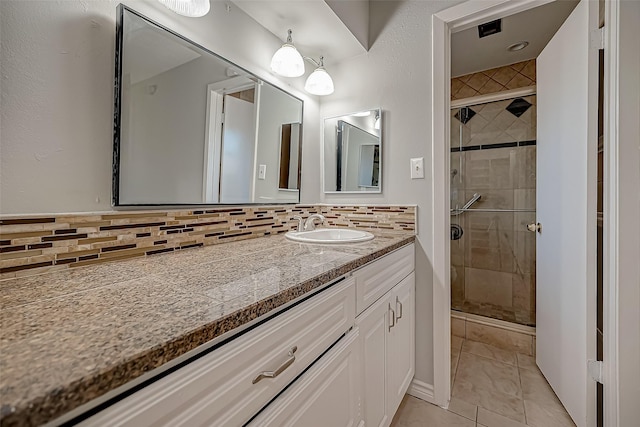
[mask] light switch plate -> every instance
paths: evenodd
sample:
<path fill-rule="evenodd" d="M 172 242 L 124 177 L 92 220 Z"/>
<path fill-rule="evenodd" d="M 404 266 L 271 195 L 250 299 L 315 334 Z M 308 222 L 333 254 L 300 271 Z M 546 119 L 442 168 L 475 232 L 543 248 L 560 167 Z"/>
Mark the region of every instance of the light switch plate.
<path fill-rule="evenodd" d="M 411 179 L 423 179 L 424 177 L 424 159 L 425 158 L 422 157 L 418 158 L 413 158 L 410 160 L 411 164 Z"/>
<path fill-rule="evenodd" d="M 259 165 L 259 172 L 258 179 L 263 180 L 267 179 L 266 178 L 266 165 L 262 164 L 264 165 Z"/>

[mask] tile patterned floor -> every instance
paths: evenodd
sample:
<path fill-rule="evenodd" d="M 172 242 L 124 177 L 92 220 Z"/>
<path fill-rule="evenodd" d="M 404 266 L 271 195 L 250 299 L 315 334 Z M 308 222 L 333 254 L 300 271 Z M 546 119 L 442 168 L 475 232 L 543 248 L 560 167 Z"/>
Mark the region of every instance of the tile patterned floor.
<path fill-rule="evenodd" d="M 408 395 L 404 399 L 391 424 L 392 427 L 447 426 L 474 427 L 478 426 L 491 427 L 575 427 L 575 425 L 535 364 L 535 358 L 480 343 L 453 336 L 452 341 L 451 363 L 452 369 L 452 397 L 448 411 Z"/>

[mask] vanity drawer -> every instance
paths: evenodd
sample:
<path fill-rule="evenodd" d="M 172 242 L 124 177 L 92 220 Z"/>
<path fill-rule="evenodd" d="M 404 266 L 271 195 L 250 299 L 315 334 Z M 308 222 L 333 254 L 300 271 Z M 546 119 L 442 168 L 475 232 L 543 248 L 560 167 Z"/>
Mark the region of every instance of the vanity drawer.
<path fill-rule="evenodd" d="M 351 331 L 283 393 L 247 425 L 251 427 L 354 427 L 362 424 L 360 410 L 362 396 L 359 348 L 360 338 L 358 328 Z"/>
<path fill-rule="evenodd" d="M 358 315 L 370 306 L 415 269 L 415 253 L 414 244 L 412 243 L 385 256 L 377 260 L 357 271 L 353 273 L 356 283 L 356 315 Z"/>
<path fill-rule="evenodd" d="M 355 294 L 353 279 L 349 278 L 250 331 L 100 412 L 81 424 L 89 426 L 156 426 L 160 425 L 183 426 L 233 426 L 245 423 L 316 359 L 355 323 Z M 265 377 L 258 379 L 260 373 L 266 371 L 281 371 L 275 378 Z"/>

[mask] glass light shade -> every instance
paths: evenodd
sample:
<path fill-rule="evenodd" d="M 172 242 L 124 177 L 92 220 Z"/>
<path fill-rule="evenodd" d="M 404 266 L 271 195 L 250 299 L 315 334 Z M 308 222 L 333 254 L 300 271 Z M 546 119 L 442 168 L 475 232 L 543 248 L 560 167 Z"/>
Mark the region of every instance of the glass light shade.
<path fill-rule="evenodd" d="M 177 14 L 189 17 L 201 17 L 207 14 L 210 9 L 210 0 L 157 0 L 163 5 Z"/>
<path fill-rule="evenodd" d="M 298 77 L 303 75 L 305 71 L 304 61 L 301 55 L 293 45 L 286 43 L 273 55 L 271 62 L 271 69 L 278 74 L 285 77 Z"/>
<path fill-rule="evenodd" d="M 313 72 L 307 79 L 305 85 L 305 89 L 308 93 L 316 95 L 328 95 L 334 92 L 334 87 L 333 80 L 323 67 L 317 67 Z"/>

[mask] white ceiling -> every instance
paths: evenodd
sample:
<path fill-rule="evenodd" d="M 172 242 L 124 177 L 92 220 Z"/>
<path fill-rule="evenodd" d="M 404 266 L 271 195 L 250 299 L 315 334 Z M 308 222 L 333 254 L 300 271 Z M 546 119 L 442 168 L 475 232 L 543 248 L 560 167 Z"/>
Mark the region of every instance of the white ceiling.
<path fill-rule="evenodd" d="M 451 73 L 453 77 L 464 75 L 526 60 L 536 58 L 540 53 L 577 4 L 578 0 L 556 0 L 556 1 L 502 19 L 502 32 L 479 39 L 477 26 L 457 33 L 452 34 Z M 521 51 L 511 52 L 506 50 L 507 46 L 522 41 L 528 41 L 530 45 Z"/>
<path fill-rule="evenodd" d="M 346 58 L 352 57 L 366 52 L 366 45 L 362 27 L 363 18 L 368 23 L 368 1 L 355 0 L 349 10 L 343 10 L 334 6 L 335 10 L 324 0 L 232 0 L 234 4 L 283 41 L 286 40 L 288 28 L 293 30 L 293 42 L 302 55 L 312 57 L 317 60 L 322 54 L 325 58 L 325 63 L 330 64 Z M 344 23 L 337 13 L 349 13 Z M 357 23 L 361 24 L 358 29 L 353 25 Z M 348 25 L 354 28 L 354 33 L 349 29 Z M 362 44 L 358 39 L 363 40 Z"/>

